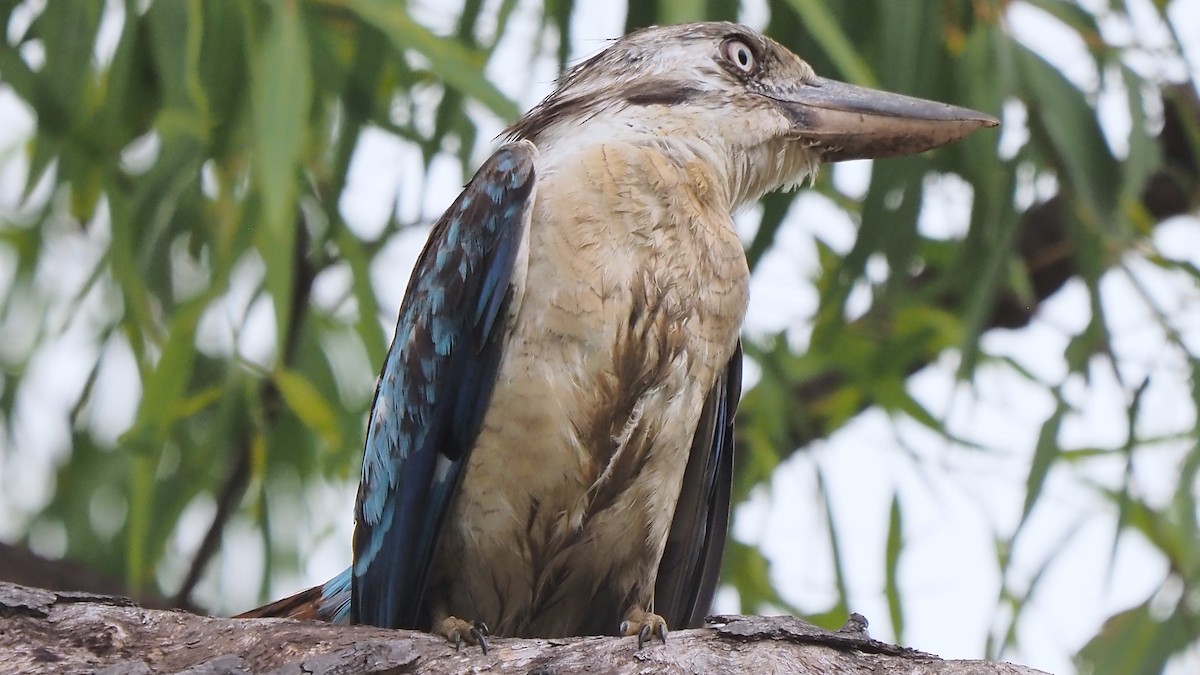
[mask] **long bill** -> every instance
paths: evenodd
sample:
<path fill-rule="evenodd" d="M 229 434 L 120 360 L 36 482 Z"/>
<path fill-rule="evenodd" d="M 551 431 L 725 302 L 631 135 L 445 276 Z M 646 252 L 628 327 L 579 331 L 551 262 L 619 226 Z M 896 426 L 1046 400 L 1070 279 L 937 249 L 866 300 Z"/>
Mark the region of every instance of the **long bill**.
<path fill-rule="evenodd" d="M 848 84 L 815 76 L 802 86 L 788 92 L 786 97 L 772 97 L 794 123 L 797 137 L 813 142 L 825 162 L 870 158 L 881 158 L 918 153 L 956 141 L 981 128 L 998 126 L 999 122 L 993 117 L 970 109 Z"/>

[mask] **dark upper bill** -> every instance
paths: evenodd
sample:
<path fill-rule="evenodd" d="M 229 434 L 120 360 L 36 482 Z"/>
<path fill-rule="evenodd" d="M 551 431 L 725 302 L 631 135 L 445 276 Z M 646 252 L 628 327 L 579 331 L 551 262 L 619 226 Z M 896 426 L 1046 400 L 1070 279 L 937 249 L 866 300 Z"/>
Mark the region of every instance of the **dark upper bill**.
<path fill-rule="evenodd" d="M 789 92 L 787 98 L 772 98 L 795 123 L 797 136 L 814 142 L 826 162 L 868 158 L 882 158 L 917 153 L 956 141 L 980 128 L 997 126 L 1000 122 L 991 116 L 966 108 L 852 85 L 816 76 L 797 90 Z"/>

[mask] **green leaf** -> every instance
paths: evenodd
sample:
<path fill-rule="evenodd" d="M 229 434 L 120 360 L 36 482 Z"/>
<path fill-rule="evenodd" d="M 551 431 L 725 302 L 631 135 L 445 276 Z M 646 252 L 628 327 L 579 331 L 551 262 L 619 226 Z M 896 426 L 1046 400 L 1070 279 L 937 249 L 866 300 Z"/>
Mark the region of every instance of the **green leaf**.
<path fill-rule="evenodd" d="M 37 77 L 38 95 L 31 101 L 37 110 L 39 131 L 54 134 L 75 130 L 90 115 L 93 102 L 89 100 L 89 87 L 93 73 L 91 67 L 92 53 L 99 26 L 103 4 L 89 0 L 58 0 L 46 4 L 45 10 L 35 21 L 30 30 L 44 42 L 45 62 Z"/>
<path fill-rule="evenodd" d="M 838 536 L 834 514 L 834 505 L 823 472 L 818 468 L 816 473 L 818 494 L 822 502 L 826 533 L 829 539 L 838 598 L 837 604 L 831 611 L 844 617 L 849 616 L 849 596 L 845 562 L 841 550 L 841 544 Z"/>
<path fill-rule="evenodd" d="M 218 158 L 242 152 L 247 141 L 244 137 L 245 127 L 240 124 L 246 105 L 244 95 L 249 87 L 250 75 L 245 65 L 250 59 L 247 55 L 248 8 L 242 0 L 203 0 L 203 39 L 199 45 L 197 69 L 198 87 L 207 102 L 214 148 L 214 155 Z"/>
<path fill-rule="evenodd" d="M 1093 48 L 1102 44 L 1102 38 L 1095 16 L 1078 4 L 1061 0 L 1029 0 L 1030 4 L 1041 9 L 1066 24 L 1082 38 L 1086 44 Z"/>
<path fill-rule="evenodd" d="M 384 333 L 377 318 L 377 301 L 370 283 L 370 260 L 360 241 L 342 227 L 335 236 L 338 247 L 342 254 L 343 260 L 350 266 L 352 290 L 358 305 L 358 316 L 355 327 L 372 364 L 381 364 L 385 358 L 387 347 L 387 337 Z M 388 313 L 397 312 L 399 308 L 392 308 Z"/>
<path fill-rule="evenodd" d="M 793 200 L 792 196 L 777 192 L 766 195 L 760 202 L 763 210 L 759 225 L 751 243 L 746 248 L 746 255 L 749 267 L 753 271 L 763 256 L 774 243 L 776 235 L 779 229 L 788 213 Z"/>
<path fill-rule="evenodd" d="M 134 2 L 127 1 L 125 21 L 121 28 L 120 38 L 110 66 L 103 76 L 103 98 L 94 120 L 96 141 L 108 155 L 115 155 L 125 148 L 134 138 L 147 132 L 160 104 L 157 89 L 149 83 L 154 82 L 152 59 L 146 58 L 147 47 L 145 31 L 139 30 L 139 16 Z M 109 170 L 109 163 L 117 158 L 109 157 L 103 168 Z"/>
<path fill-rule="evenodd" d="M 1173 499 L 1169 506 L 1169 519 L 1174 523 L 1178 533 L 1176 554 L 1172 559 L 1172 563 L 1193 577 L 1200 577 L 1200 543 L 1195 535 L 1200 529 L 1200 524 L 1197 520 L 1197 507 L 1195 495 L 1190 486 L 1196 485 L 1197 477 L 1200 473 L 1200 448 L 1194 445 L 1185 457 L 1179 472 L 1179 479 Z"/>
<path fill-rule="evenodd" d="M 1146 85 L 1131 68 L 1123 64 L 1117 64 L 1127 96 L 1131 119 L 1128 156 L 1122 166 L 1123 181 L 1122 188 L 1122 205 L 1126 211 L 1133 211 L 1131 216 L 1143 225 L 1143 229 L 1148 230 L 1152 223 L 1148 222 L 1149 216 L 1142 213 L 1141 195 L 1149 178 L 1162 165 L 1162 155 L 1156 138 L 1152 135 L 1146 109 Z"/>
<path fill-rule="evenodd" d="M 770 608 L 775 608 L 796 616 L 802 616 L 804 613 L 781 597 L 770 581 L 769 574 L 770 563 L 757 548 L 750 546 L 731 538 L 727 543 L 724 565 L 720 577 L 723 582 L 729 584 L 738 592 L 741 605 L 741 611 L 749 613 L 760 612 Z M 843 613 L 841 620 L 846 619 Z"/>
<path fill-rule="evenodd" d="M 1029 109 L 1029 123 L 1031 131 L 1048 153 L 1072 192 L 1077 195 L 1084 209 L 1081 216 L 1085 224 L 1093 228 L 1108 229 L 1115 221 L 1121 184 L 1119 164 L 1111 154 L 1095 113 L 1084 94 L 1051 65 L 1027 48 L 1018 45 L 1016 56 L 1020 71 L 1023 98 Z"/>
<path fill-rule="evenodd" d="M 440 37 L 414 21 L 403 4 L 384 0 L 321 0 L 325 4 L 351 11 L 386 35 L 397 50 L 413 49 L 429 59 L 434 70 L 451 86 L 484 104 L 503 120 L 514 120 L 519 114 L 519 108 L 486 78 L 484 70 L 486 56 L 481 52 L 469 49 L 454 39 Z"/>
<path fill-rule="evenodd" d="M 1115 615 L 1107 620 L 1099 633 L 1088 642 L 1078 654 L 1078 661 L 1086 667 L 1080 669 L 1093 675 L 1126 675 L 1130 673 L 1160 673 L 1172 656 L 1185 650 L 1195 637 L 1191 624 L 1195 619 L 1179 607 L 1164 619 L 1157 618 L 1160 613 L 1149 601 L 1138 606 Z"/>
<path fill-rule="evenodd" d="M 889 615 L 893 628 L 893 641 L 898 644 L 903 644 L 904 622 L 898 576 L 899 561 L 903 550 L 904 536 L 899 494 L 894 494 L 889 515 L 889 525 L 886 542 L 885 557 L 885 595 L 888 605 Z"/>
<path fill-rule="evenodd" d="M 127 525 L 126 580 L 134 590 L 141 591 L 152 576 L 151 566 L 154 561 L 151 556 L 150 531 L 155 514 L 154 504 L 156 493 L 155 471 L 158 461 L 157 453 L 142 452 L 134 456 L 129 487 L 129 513 Z"/>
<path fill-rule="evenodd" d="M 826 3 L 821 0 L 787 0 L 788 5 L 799 15 L 806 26 L 840 71 L 842 77 L 854 84 L 869 87 L 878 87 L 877 79 L 870 67 L 843 31 Z"/>
<path fill-rule="evenodd" d="M 1005 580 L 1001 593 L 1003 597 L 1007 598 L 1011 606 L 1011 615 L 1008 621 L 1008 628 L 1005 633 L 1003 645 L 1007 647 L 1017 643 L 1017 629 L 1026 610 L 1033 606 L 1033 600 L 1046 577 L 1046 573 L 1054 562 L 1067 550 L 1075 537 L 1081 531 L 1084 519 L 1080 518 L 1063 534 L 1058 537 L 1050 550 L 1036 567 L 1023 592 L 1014 592 L 1008 582 L 1008 573 L 1012 558 L 1007 559 L 1001 572 L 1001 578 Z M 1004 651 L 993 649 L 992 636 L 989 636 L 989 648 L 987 652 L 989 658 L 1000 659 Z M 1009 552 L 1016 537 L 1015 532 L 1009 543 Z"/>
<path fill-rule="evenodd" d="M 940 7 L 941 0 L 908 0 L 902 3 L 894 2 L 882 4 L 879 9 L 880 30 L 875 45 L 877 53 L 878 72 L 882 86 L 899 92 L 941 99 L 956 94 L 948 84 L 953 80 L 935 75 L 945 63 L 942 38 L 945 20 Z"/>
<path fill-rule="evenodd" d="M 658 23 L 658 3 L 652 2 L 628 2 L 627 7 L 624 33 L 628 33 L 638 29 Z M 570 34 L 566 32 L 562 34 Z"/>
<path fill-rule="evenodd" d="M 10 47 L 6 43 L 5 48 L 0 48 L 0 80 L 9 87 L 26 103 L 36 106 L 38 102 L 39 88 L 44 86 L 39 76 L 27 65 L 14 45 Z M 0 24 L 7 26 L 7 22 Z"/>
<path fill-rule="evenodd" d="M 673 0 L 669 2 L 662 2 L 659 7 L 659 21 L 664 24 L 672 24 L 699 21 L 707 18 L 706 0 Z"/>
<path fill-rule="evenodd" d="M 254 145 L 255 154 L 254 171 L 262 197 L 264 227 L 259 228 L 256 244 L 266 266 L 266 282 L 276 308 L 277 344 L 281 345 L 290 328 L 291 320 L 296 228 L 295 222 L 300 163 L 307 144 L 309 115 L 312 102 L 312 86 L 307 43 L 301 22 L 300 10 L 295 2 L 277 2 L 256 63 L 253 95 Z"/>
<path fill-rule="evenodd" d="M 164 110 L 156 124 L 160 132 L 207 139 L 209 131 L 208 103 L 199 79 L 199 60 L 203 38 L 202 8 L 198 0 L 186 0 L 152 5 L 146 16 L 156 74 L 161 83 Z"/>
<path fill-rule="evenodd" d="M 1020 522 L 1017 528 L 1018 533 L 1024 525 L 1041 494 L 1047 475 L 1061 452 L 1058 442 L 1058 434 L 1067 409 L 1066 403 L 1059 397 L 1058 405 L 1052 414 L 1042 425 L 1026 483 L 1026 494 Z"/>
<path fill-rule="evenodd" d="M 156 448 L 166 441 L 170 426 L 180 417 L 180 406 L 190 378 L 196 353 L 195 344 L 195 330 L 200 317 L 207 304 L 203 299 L 196 299 L 183 306 L 175 313 L 166 331 L 166 339 L 160 358 L 142 374 L 143 394 L 133 426 L 126 434 L 125 441 L 131 441 L 136 437 L 142 437 L 151 447 Z M 138 337 L 129 335 L 130 342 Z"/>
<path fill-rule="evenodd" d="M 331 450 L 340 450 L 343 446 L 341 434 L 333 407 L 308 379 L 298 372 L 281 369 L 277 369 L 273 375 L 274 381 L 287 405 L 301 422 L 314 431 Z"/>

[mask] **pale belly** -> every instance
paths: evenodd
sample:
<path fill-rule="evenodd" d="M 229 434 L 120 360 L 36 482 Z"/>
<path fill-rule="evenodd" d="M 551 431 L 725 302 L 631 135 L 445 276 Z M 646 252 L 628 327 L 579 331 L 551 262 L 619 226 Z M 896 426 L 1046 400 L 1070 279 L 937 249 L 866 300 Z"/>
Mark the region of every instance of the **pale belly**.
<path fill-rule="evenodd" d="M 613 349 L 593 349 L 592 340 L 525 335 L 514 340 L 506 353 L 493 399 L 448 522 L 435 572 L 445 585 L 431 587 L 433 610 L 462 618 L 484 620 L 497 635 L 550 636 L 616 632 L 625 611 L 632 605 L 650 609 L 657 567 L 668 532 L 692 440 L 706 395 L 718 372 L 696 355 L 703 349 L 723 365 L 730 353 L 698 340 L 661 359 L 662 368 L 628 395 L 629 383 L 615 374 Z"/>
<path fill-rule="evenodd" d="M 591 223 L 584 219 L 571 228 L 538 226 L 550 217 L 536 211 L 531 233 L 528 281 L 501 363 L 497 383 L 457 497 L 451 509 L 431 574 L 425 603 L 435 623 L 446 615 L 485 622 L 496 635 L 534 637 L 614 633 L 630 607 L 652 610 L 656 576 L 697 424 L 708 393 L 733 352 L 745 310 L 749 274 L 741 247 L 726 217 L 710 228 L 640 231 L 643 221 Z M 539 195 L 555 188 L 552 178 L 539 184 Z"/>

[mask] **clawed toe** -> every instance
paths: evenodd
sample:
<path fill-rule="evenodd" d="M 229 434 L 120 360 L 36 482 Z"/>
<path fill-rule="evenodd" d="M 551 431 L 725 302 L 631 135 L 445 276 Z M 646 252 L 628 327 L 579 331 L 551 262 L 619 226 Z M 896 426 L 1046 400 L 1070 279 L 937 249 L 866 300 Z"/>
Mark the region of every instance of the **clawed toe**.
<path fill-rule="evenodd" d="M 482 652 L 486 655 L 488 651 L 488 642 L 487 638 L 490 633 L 485 623 L 477 620 L 473 623 L 469 632 L 469 636 L 474 639 L 475 643 L 481 647 Z"/>
<path fill-rule="evenodd" d="M 488 642 L 487 638 L 490 634 L 486 624 L 481 621 L 468 622 L 452 616 L 444 619 L 439 623 L 436 633 L 445 637 L 455 645 L 456 651 L 460 651 L 464 642 L 470 645 L 479 645 L 484 655 L 488 653 Z"/>
<path fill-rule="evenodd" d="M 646 642 L 650 640 L 652 636 L 657 636 L 661 642 L 666 643 L 668 629 L 664 618 L 658 615 L 638 608 L 634 608 L 628 612 L 620 627 L 620 633 L 625 636 L 631 636 L 636 635 L 638 640 L 637 649 L 641 650 Z"/>

